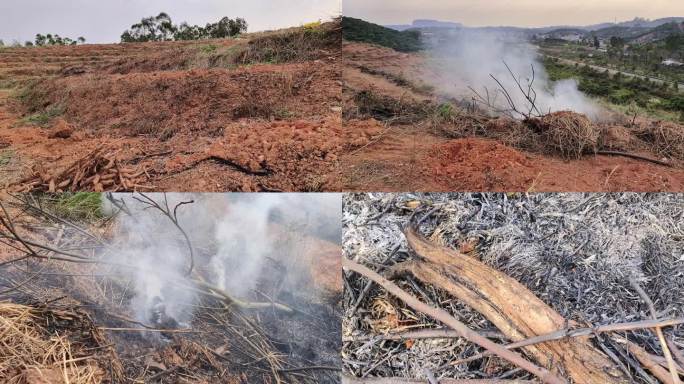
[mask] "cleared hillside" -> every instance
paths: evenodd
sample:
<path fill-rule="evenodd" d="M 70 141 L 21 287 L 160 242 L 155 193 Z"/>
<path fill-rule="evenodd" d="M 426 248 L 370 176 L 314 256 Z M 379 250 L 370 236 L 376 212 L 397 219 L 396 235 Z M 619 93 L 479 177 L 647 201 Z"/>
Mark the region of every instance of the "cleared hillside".
<path fill-rule="evenodd" d="M 339 62 L 341 35 L 340 23 L 335 22 L 270 32 L 244 35 L 240 38 L 185 42 L 140 43 L 67 47 L 11 48 L 0 50 L 0 146 L 4 184 L 15 190 L 180 190 L 203 191 L 306 191 L 338 189 L 334 175 L 341 155 L 367 143 L 368 132 L 345 130 L 341 123 L 341 84 Z"/>

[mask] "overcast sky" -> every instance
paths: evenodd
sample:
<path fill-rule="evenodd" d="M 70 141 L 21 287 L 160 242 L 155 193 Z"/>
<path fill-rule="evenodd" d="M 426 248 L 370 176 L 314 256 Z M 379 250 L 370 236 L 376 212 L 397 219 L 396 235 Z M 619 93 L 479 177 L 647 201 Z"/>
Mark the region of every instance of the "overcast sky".
<path fill-rule="evenodd" d="M 321 19 L 327 19 L 339 15 L 341 8 L 340 0 L 0 0 L 0 37 L 7 45 L 14 40 L 22 42 L 34 39 L 36 33 L 51 33 L 73 38 L 83 36 L 91 43 L 118 42 L 122 32 L 143 17 L 155 15 L 162 11 L 167 12 L 177 24 L 183 21 L 201 25 L 219 20 L 223 16 L 245 18 L 249 25 L 249 31 L 258 31 L 298 25 Z"/>
<path fill-rule="evenodd" d="M 684 17 L 684 0 L 343 0 L 343 15 L 360 18 L 380 24 L 409 24 L 415 19 L 424 18 L 460 22 L 469 26 L 520 26 L 525 27 L 559 25 L 588 25 L 597 23 L 630 20 L 637 16 L 651 19 L 670 16 Z"/>

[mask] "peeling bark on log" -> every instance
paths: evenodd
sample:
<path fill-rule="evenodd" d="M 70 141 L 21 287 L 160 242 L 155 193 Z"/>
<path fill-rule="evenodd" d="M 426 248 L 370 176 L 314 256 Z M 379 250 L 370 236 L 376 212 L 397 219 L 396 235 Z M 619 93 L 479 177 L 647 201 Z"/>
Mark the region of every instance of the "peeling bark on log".
<path fill-rule="evenodd" d="M 551 332 L 567 327 L 567 321 L 520 283 L 501 272 L 457 251 L 434 244 L 417 234 L 414 229 L 408 229 L 406 235 L 409 245 L 424 261 L 410 261 L 399 264 L 392 268 L 391 274 L 396 275 L 409 273 L 425 283 L 444 289 L 483 315 L 511 340 L 516 341 Z M 542 366 L 569 377 L 576 383 L 628 383 L 623 373 L 607 356 L 591 345 L 587 337 L 578 337 L 525 347 L 524 351 L 531 356 Z"/>

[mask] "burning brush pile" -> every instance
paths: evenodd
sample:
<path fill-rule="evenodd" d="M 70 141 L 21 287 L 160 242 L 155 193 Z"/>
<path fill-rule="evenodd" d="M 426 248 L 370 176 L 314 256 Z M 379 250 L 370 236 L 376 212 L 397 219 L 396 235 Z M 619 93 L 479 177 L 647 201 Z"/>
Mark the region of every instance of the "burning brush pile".
<path fill-rule="evenodd" d="M 294 195 L 116 195 L 95 195 L 102 199 L 99 211 L 80 218 L 52 208 L 59 196 L 21 195 L 2 201 L 0 213 L 0 319 L 3 323 L 1 357 L 12 364 L 0 364 L 0 377 L 19 383 L 40 383 L 26 378 L 27 374 L 59 377 L 45 382 L 71 383 L 170 382 L 227 383 L 322 383 L 339 381 L 340 300 L 341 294 L 340 267 L 339 196 L 301 197 Z"/>
<path fill-rule="evenodd" d="M 684 376 L 684 287 L 682 208 L 678 196 L 631 194 L 477 194 L 361 194 L 345 196 L 343 209 L 345 285 L 343 329 L 345 376 L 349 382 L 414 382 L 447 383 L 485 379 L 500 382 L 527 380 L 557 383 L 678 383 Z"/>

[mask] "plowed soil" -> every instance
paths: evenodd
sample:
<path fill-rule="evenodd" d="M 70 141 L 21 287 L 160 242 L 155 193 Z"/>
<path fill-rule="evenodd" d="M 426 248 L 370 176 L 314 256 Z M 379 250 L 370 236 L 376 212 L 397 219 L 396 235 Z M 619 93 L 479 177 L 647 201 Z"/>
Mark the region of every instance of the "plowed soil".
<path fill-rule="evenodd" d="M 341 77 L 339 46 L 321 48 L 284 63 L 243 63 L 234 58 L 251 43 L 252 34 L 243 38 L 194 42 L 175 42 L 30 48 L 7 48 L 0 50 L 0 127 L 0 172 L 3 185 L 20 190 L 22 181 L 36 174 L 36 169 L 63 170 L 95 149 L 105 147 L 107 153 L 115 153 L 121 165 L 145 171 L 145 180 L 134 188 L 140 190 L 208 191 L 297 191 L 340 190 L 336 175 L 340 156 L 366 144 L 377 130 L 345 130 L 341 123 Z"/>
<path fill-rule="evenodd" d="M 342 176 L 346 189 L 361 191 L 567 191 L 684 191 L 684 170 L 680 159 L 667 159 L 672 166 L 665 166 L 626 157 L 588 154 L 577 160 L 566 160 L 555 154 L 522 149 L 535 147 L 537 143 L 526 143 L 520 139 L 502 141 L 480 134 L 476 124 L 471 127 L 458 127 L 461 131 L 455 135 L 446 133 L 451 127 L 444 128 L 430 124 L 428 120 L 411 123 L 380 121 L 368 116 L 357 116 L 354 111 L 358 108 L 353 97 L 359 92 L 367 91 L 407 102 L 423 103 L 427 100 L 437 104 L 449 99 L 423 90 L 421 85 L 430 75 L 422 64 L 426 59 L 419 54 L 406 54 L 367 44 L 343 42 L 344 75 L 345 128 L 352 130 L 375 126 L 384 131 L 371 142 L 343 160 Z M 656 149 L 634 136 L 635 129 L 613 124 L 604 128 L 604 148 L 617 149 L 656 159 L 664 158 Z M 491 120 L 489 132 L 493 133 L 492 125 L 500 125 L 508 135 L 517 127 L 514 123 Z M 647 127 L 661 123 L 643 120 L 637 122 L 640 127 Z"/>

